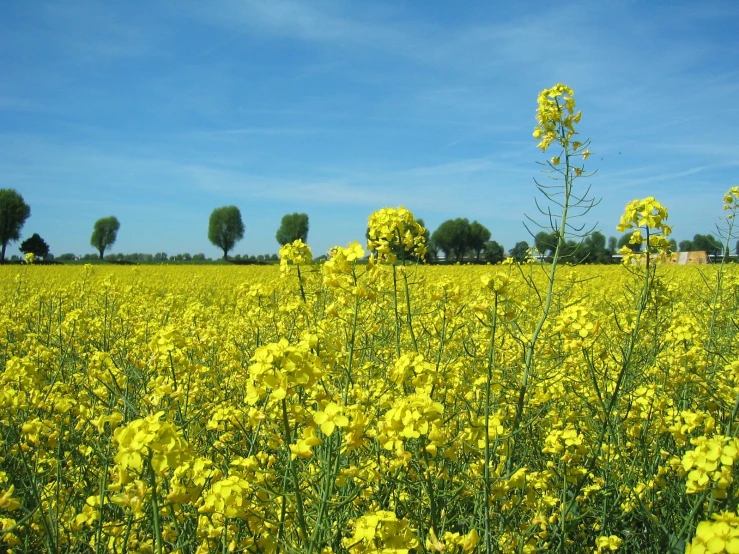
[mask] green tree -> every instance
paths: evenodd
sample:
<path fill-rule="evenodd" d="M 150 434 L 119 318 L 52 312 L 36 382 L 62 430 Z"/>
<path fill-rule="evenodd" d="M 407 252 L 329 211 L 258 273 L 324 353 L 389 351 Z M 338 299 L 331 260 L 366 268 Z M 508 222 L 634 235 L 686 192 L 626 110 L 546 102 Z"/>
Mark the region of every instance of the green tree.
<path fill-rule="evenodd" d="M 692 240 L 684 240 L 679 242 L 679 251 L 682 252 L 688 252 L 697 250 L 696 246 L 695 245 Z"/>
<path fill-rule="evenodd" d="M 103 260 L 105 250 L 114 244 L 117 238 L 117 233 L 120 227 L 118 219 L 114 216 L 110 216 L 97 220 L 94 225 L 94 229 L 90 241 L 91 245 L 98 250 L 100 259 Z"/>
<path fill-rule="evenodd" d="M 40 259 L 49 255 L 49 245 L 35 232 L 31 237 L 22 242 L 19 249 L 23 254 L 32 253 Z"/>
<path fill-rule="evenodd" d="M 582 254 L 583 262 L 588 263 L 602 264 L 611 262 L 611 255 L 606 246 L 606 237 L 598 231 L 595 231 L 584 240 Z"/>
<path fill-rule="evenodd" d="M 214 209 L 210 217 L 209 224 L 208 237 L 211 243 L 223 250 L 223 259 L 227 260 L 228 253 L 244 235 L 245 229 L 239 209 L 235 206 L 231 205 Z"/>
<path fill-rule="evenodd" d="M 0 242 L 1 246 L 0 255 L 0 263 L 5 262 L 5 255 L 7 246 L 10 242 L 19 240 L 21 229 L 31 213 L 30 207 L 25 202 L 22 196 L 18 192 L 13 189 L 0 189 Z"/>
<path fill-rule="evenodd" d="M 276 234 L 276 240 L 281 246 L 295 241 L 300 239 L 306 244 L 309 228 L 309 218 L 307 214 L 303 213 L 293 213 L 284 215 L 281 221 L 281 224 Z"/>
<path fill-rule="evenodd" d="M 608 249 L 611 254 L 611 255 L 615 254 L 618 249 L 618 239 L 612 236 L 608 238 Z"/>
<path fill-rule="evenodd" d="M 515 244 L 513 248 L 509 252 L 509 256 L 513 258 L 516 261 L 520 263 L 526 260 L 528 256 L 530 247 L 528 243 L 524 241 L 520 241 Z"/>
<path fill-rule="evenodd" d="M 709 255 L 718 256 L 722 255 L 723 245 L 715 236 L 708 234 L 704 235 L 700 234 L 695 234 L 692 241 L 695 246 L 695 250 L 704 251 Z"/>
<path fill-rule="evenodd" d="M 547 256 L 552 255 L 556 247 L 558 238 L 557 233 L 553 232 L 541 231 L 534 236 L 534 244 L 540 255 Z"/>
<path fill-rule="evenodd" d="M 485 248 L 485 246 L 491 237 L 490 231 L 483 225 L 476 221 L 474 221 L 470 224 L 469 231 L 469 249 L 475 252 L 475 257 L 476 261 L 480 261 L 480 255 Z"/>
<path fill-rule="evenodd" d="M 503 261 L 505 258 L 505 251 L 502 245 L 495 241 L 488 241 L 485 246 L 483 254 L 483 259 L 487 262 L 494 264 Z"/>
<path fill-rule="evenodd" d="M 470 248 L 470 226 L 469 221 L 465 218 L 458 218 L 453 220 L 448 220 L 442 223 L 434 232 L 431 236 L 431 240 L 440 250 L 444 251 L 447 260 L 448 262 L 453 254 L 457 262 L 462 261 L 465 254 Z"/>
<path fill-rule="evenodd" d="M 618 244 L 619 249 L 625 246 L 629 248 L 634 252 L 640 252 L 642 245 L 640 244 L 632 244 L 629 242 L 633 233 L 634 232 L 630 232 L 625 234 L 619 239 Z"/>

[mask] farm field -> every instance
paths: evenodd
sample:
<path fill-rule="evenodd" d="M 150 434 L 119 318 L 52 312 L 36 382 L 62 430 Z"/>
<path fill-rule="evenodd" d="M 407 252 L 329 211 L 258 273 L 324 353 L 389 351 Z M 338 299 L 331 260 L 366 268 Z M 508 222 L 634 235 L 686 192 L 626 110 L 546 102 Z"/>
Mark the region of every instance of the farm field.
<path fill-rule="evenodd" d="M 733 475 L 739 454 L 737 411 L 739 396 L 739 269 L 735 266 L 559 266 L 551 295 L 547 295 L 548 267 L 541 264 L 431 267 L 355 263 L 365 253 L 357 243 L 334 250 L 329 262 L 315 266 L 301 245 L 281 254 L 293 262 L 280 267 L 0 267 L 0 520 L 3 546 L 13 552 L 513 552 L 739 552 L 737 488 Z"/>

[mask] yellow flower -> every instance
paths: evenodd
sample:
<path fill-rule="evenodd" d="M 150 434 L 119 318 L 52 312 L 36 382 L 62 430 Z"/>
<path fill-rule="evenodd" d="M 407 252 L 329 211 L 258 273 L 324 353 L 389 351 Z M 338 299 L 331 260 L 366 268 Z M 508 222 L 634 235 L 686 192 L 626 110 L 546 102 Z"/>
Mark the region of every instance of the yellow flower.
<path fill-rule="evenodd" d="M 329 436 L 332 434 L 336 427 L 346 427 L 349 422 L 348 418 L 342 414 L 342 408 L 335 403 L 331 402 L 325 407 L 323 411 L 318 411 L 314 413 L 313 418 L 315 423 L 319 425 L 321 430 L 324 435 Z"/>
<path fill-rule="evenodd" d="M 622 543 L 622 539 L 614 535 L 608 536 L 601 536 L 596 539 L 596 546 L 599 552 L 606 550 L 611 551 L 615 551 L 619 549 Z"/>

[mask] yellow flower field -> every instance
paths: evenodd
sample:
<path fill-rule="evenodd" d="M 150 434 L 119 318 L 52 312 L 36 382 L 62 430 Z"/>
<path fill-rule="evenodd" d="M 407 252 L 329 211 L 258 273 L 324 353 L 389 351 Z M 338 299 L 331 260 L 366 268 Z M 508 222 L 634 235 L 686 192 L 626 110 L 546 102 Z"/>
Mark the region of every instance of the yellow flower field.
<path fill-rule="evenodd" d="M 733 265 L 721 268 L 722 286 L 717 297 L 718 267 L 658 267 L 642 305 L 641 272 L 622 266 L 560 267 L 550 315 L 542 328 L 528 382 L 522 387 L 527 348 L 540 315 L 548 276 L 540 265 L 430 267 L 359 265 L 351 248 L 337 250 L 327 264 L 277 267 L 0 267 L 1 414 L 0 509 L 4 545 L 16 552 L 66 551 L 135 552 L 485 552 L 487 537 L 494 552 L 682 551 L 692 541 L 692 552 L 736 552 L 737 492 L 733 476 L 739 448 L 737 437 L 739 272 Z"/>
<path fill-rule="evenodd" d="M 367 261 L 360 243 L 331 249 L 327 262 L 312 265 L 312 250 L 299 239 L 280 250 L 281 267 L 0 267 L 0 539 L 9 552 L 162 552 L 349 553 L 646 553 L 739 553 L 739 490 L 733 474 L 739 458 L 739 267 L 733 264 L 688 267 L 666 266 L 670 232 L 667 209 L 652 196 L 629 202 L 618 226 L 643 253 L 624 247 L 622 266 L 567 266 L 561 256 L 567 238 L 580 236 L 572 220 L 587 213 L 595 202 L 573 188 L 585 172 L 589 141 L 577 142 L 575 126 L 580 120 L 570 88 L 560 84 L 539 94 L 535 135 L 541 149 L 560 149 L 545 165 L 562 185 L 538 185 L 542 195 L 562 212 L 548 215 L 557 243 L 550 263 L 428 267 L 408 262 L 425 254 L 424 230 L 407 208 L 383 208 L 369 216 Z M 733 223 L 739 207 L 739 186 L 724 196 L 726 246 L 735 238 Z"/>

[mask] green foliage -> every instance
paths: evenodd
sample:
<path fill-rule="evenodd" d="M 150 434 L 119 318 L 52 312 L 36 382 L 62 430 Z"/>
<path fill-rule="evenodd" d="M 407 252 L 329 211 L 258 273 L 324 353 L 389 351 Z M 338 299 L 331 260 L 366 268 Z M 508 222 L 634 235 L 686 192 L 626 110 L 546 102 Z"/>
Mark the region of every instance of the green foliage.
<path fill-rule="evenodd" d="M 469 232 L 469 241 L 468 245 L 469 249 L 475 252 L 476 261 L 479 261 L 481 252 L 483 251 L 487 242 L 490 241 L 491 233 L 485 226 L 474 220 L 470 225 Z"/>
<path fill-rule="evenodd" d="M 13 189 L 0 189 L 0 242 L 1 246 L 0 255 L 0 262 L 5 261 L 5 256 L 6 248 L 9 242 L 16 241 L 20 239 L 20 232 L 25 222 L 31 214 L 30 208 L 19 193 Z"/>
<path fill-rule="evenodd" d="M 534 244 L 540 255 L 549 256 L 553 254 L 557 245 L 557 233 L 553 232 L 541 231 L 534 236 Z"/>
<path fill-rule="evenodd" d="M 505 251 L 502 245 L 495 241 L 488 241 L 485 245 L 483 256 L 484 261 L 488 262 L 493 264 L 501 262 L 505 259 Z"/>
<path fill-rule="evenodd" d="M 32 253 L 39 258 L 43 258 L 49 255 L 49 245 L 35 232 L 31 237 L 22 242 L 19 249 L 23 254 Z"/>
<path fill-rule="evenodd" d="M 209 224 L 208 237 L 211 243 L 223 250 L 223 259 L 228 260 L 228 253 L 244 235 L 245 229 L 239 209 L 235 206 L 225 206 L 214 209 L 210 217 Z"/>
<path fill-rule="evenodd" d="M 721 254 L 723 250 L 723 246 L 717 238 L 710 234 L 703 235 L 701 234 L 696 234 L 693 238 L 692 242 L 695 247 L 695 250 L 704 251 L 708 254 L 717 256 Z"/>
<path fill-rule="evenodd" d="M 584 263 L 590 263 L 603 264 L 611 262 L 611 254 L 606 245 L 607 238 L 597 230 L 584 240 L 582 247 L 581 258 Z"/>
<path fill-rule="evenodd" d="M 458 218 L 453 220 L 448 220 L 442 223 L 431 236 L 431 241 L 436 247 L 444 252 L 448 262 L 453 255 L 458 262 L 462 260 L 470 245 L 470 222 L 465 218 Z"/>
<path fill-rule="evenodd" d="M 619 249 L 625 246 L 629 248 L 634 252 L 641 252 L 641 243 L 633 244 L 630 243 L 631 235 L 632 237 L 633 232 L 628 232 L 623 235 L 618 241 L 618 245 Z"/>
<path fill-rule="evenodd" d="M 105 250 L 114 244 L 117 238 L 117 233 L 120 227 L 118 219 L 114 216 L 110 216 L 97 220 L 94 225 L 94 229 L 90 241 L 91 245 L 98 250 L 100 260 L 104 259 L 104 254 Z"/>
<path fill-rule="evenodd" d="M 516 243 L 514 247 L 509 251 L 509 255 L 517 262 L 521 263 L 527 259 L 530 246 L 526 241 L 521 241 Z"/>
<path fill-rule="evenodd" d="M 276 234 L 276 240 L 281 245 L 291 243 L 299 239 L 306 243 L 309 230 L 309 218 L 307 214 L 303 213 L 293 213 L 284 215 L 281 221 L 281 224 Z"/>

